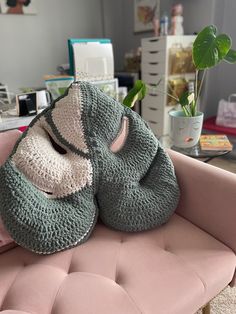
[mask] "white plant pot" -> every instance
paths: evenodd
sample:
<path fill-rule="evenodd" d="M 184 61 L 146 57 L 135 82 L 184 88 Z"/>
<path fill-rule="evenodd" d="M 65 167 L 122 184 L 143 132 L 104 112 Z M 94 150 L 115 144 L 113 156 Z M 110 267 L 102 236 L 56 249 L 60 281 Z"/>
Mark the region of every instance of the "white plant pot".
<path fill-rule="evenodd" d="M 170 127 L 171 125 L 170 135 L 173 142 L 173 145 L 177 147 L 184 148 L 192 147 L 198 143 L 201 134 L 203 121 L 203 113 L 201 112 L 197 112 L 197 115 L 193 117 L 186 117 L 182 111 L 176 111 L 174 110 L 169 112 L 170 118 Z"/>

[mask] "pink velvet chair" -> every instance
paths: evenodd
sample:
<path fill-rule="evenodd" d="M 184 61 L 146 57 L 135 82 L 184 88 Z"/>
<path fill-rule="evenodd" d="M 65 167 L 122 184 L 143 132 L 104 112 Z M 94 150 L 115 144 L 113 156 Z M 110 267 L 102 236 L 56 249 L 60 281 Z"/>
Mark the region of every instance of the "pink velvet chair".
<path fill-rule="evenodd" d="M 90 239 L 82 245 L 63 252 L 48 256 L 41 256 L 30 252 L 20 247 L 9 250 L 0 255 L 0 314 L 78 314 L 135 314 L 139 313 L 148 314 L 192 314 L 203 307 L 223 289 L 230 284 L 235 285 L 236 247 L 236 175 L 195 160 L 172 151 L 168 152 L 174 163 L 181 190 L 181 199 L 177 210 L 167 224 L 159 228 L 149 231 L 131 234 L 112 230 L 101 224 L 97 225 Z M 19 135 L 19 131 L 13 131 L 0 134 L 0 164 L 6 159 Z M 205 314 L 210 308 L 204 308 Z"/>

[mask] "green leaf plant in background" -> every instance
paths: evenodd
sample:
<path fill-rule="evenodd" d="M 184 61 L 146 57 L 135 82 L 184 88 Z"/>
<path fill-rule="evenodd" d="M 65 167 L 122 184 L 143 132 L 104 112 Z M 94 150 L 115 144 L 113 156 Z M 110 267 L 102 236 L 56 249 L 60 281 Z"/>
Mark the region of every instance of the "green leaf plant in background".
<path fill-rule="evenodd" d="M 143 81 L 139 80 L 138 79 L 135 83 L 134 87 L 132 88 L 124 99 L 123 101 L 123 105 L 128 106 L 126 107 L 132 108 L 134 105 L 136 101 L 141 100 L 145 97 L 146 93 L 147 90 L 146 85 Z"/>
<path fill-rule="evenodd" d="M 173 97 L 173 95 L 166 93 L 171 97 L 178 101 L 181 106 L 185 116 L 190 117 L 196 116 L 198 111 L 198 105 L 200 93 L 207 69 L 217 66 L 221 61 L 225 61 L 229 63 L 236 63 L 236 50 L 231 49 L 232 43 L 231 37 L 226 34 L 217 34 L 217 27 L 213 25 L 209 25 L 199 32 L 193 44 L 192 53 L 193 62 L 196 69 L 194 83 L 194 92 L 189 92 L 187 91 L 182 94 L 180 98 Z M 141 100 L 146 96 L 147 87 L 145 83 L 141 80 L 137 80 L 134 87 L 130 90 L 128 94 L 123 101 L 123 104 L 128 107 L 132 108 L 137 100 Z M 202 76 L 199 86 L 198 87 L 199 74 L 201 70 Z M 159 80 L 156 85 L 156 87 L 159 85 L 162 80 Z"/>
<path fill-rule="evenodd" d="M 193 44 L 192 53 L 193 62 L 196 68 L 195 77 L 195 89 L 194 93 L 185 92 L 180 98 L 179 102 L 182 107 L 185 116 L 196 116 L 197 112 L 199 98 L 202 86 L 207 69 L 214 67 L 220 63 L 221 61 L 225 61 L 229 63 L 236 63 L 236 50 L 231 49 L 232 43 L 231 37 L 226 34 L 217 34 L 217 26 L 211 25 L 204 28 L 197 36 Z M 198 89 L 198 79 L 200 70 L 202 73 L 202 78 Z"/>
<path fill-rule="evenodd" d="M 202 86 L 205 76 L 207 69 L 217 66 L 221 61 L 225 61 L 229 63 L 236 63 L 236 50 L 231 49 L 232 43 L 231 37 L 226 34 L 221 34 L 217 35 L 217 27 L 213 25 L 209 25 L 199 32 L 193 44 L 192 53 L 192 58 L 196 69 L 194 83 L 194 92 L 190 92 L 186 91 L 178 98 L 168 93 L 165 93 L 177 101 L 181 105 L 184 115 L 188 117 L 192 117 L 197 115 L 199 98 Z M 199 85 L 199 75 L 202 71 L 201 79 Z M 156 84 L 156 88 L 159 85 L 162 80 L 161 80 Z"/>

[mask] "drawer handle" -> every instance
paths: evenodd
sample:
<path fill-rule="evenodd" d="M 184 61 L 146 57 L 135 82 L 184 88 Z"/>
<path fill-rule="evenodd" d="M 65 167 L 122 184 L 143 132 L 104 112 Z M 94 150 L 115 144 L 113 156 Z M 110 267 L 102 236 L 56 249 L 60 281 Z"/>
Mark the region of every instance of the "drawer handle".
<path fill-rule="evenodd" d="M 150 54 L 155 54 L 159 53 L 159 51 L 149 51 Z"/>
<path fill-rule="evenodd" d="M 156 38 L 157 39 L 150 39 L 149 42 L 158 42 L 160 40 Z"/>
<path fill-rule="evenodd" d="M 158 76 L 158 73 L 149 73 L 150 76 Z"/>
<path fill-rule="evenodd" d="M 154 83 L 147 83 L 147 85 L 155 87 L 158 85 Z"/>
<path fill-rule="evenodd" d="M 158 111 L 158 108 L 150 107 L 149 108 L 149 109 L 154 111 Z"/>
<path fill-rule="evenodd" d="M 150 120 L 148 120 L 149 123 L 154 124 L 158 124 L 158 122 Z"/>
<path fill-rule="evenodd" d="M 158 65 L 160 63 L 158 62 L 149 62 L 149 65 Z"/>
<path fill-rule="evenodd" d="M 155 93 L 149 93 L 149 96 L 156 97 L 159 95 Z"/>

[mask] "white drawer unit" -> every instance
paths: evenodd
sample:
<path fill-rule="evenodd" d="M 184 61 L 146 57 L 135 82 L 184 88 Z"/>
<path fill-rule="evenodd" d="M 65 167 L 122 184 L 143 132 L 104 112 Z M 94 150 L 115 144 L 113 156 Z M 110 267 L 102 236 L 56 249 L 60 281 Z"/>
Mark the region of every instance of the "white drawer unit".
<path fill-rule="evenodd" d="M 164 62 L 144 62 L 142 59 L 141 68 L 143 69 L 143 73 L 148 74 L 157 74 L 161 75 L 165 74 L 165 69 L 166 67 Z"/>
<path fill-rule="evenodd" d="M 149 62 L 147 63 L 154 62 L 164 62 L 166 58 L 165 53 L 165 51 L 162 51 L 154 50 L 152 51 L 146 51 L 142 52 L 142 60 L 145 62 Z"/>
<path fill-rule="evenodd" d="M 168 112 L 174 108 L 170 106 L 168 106 L 162 107 L 163 99 L 163 97 L 158 97 L 154 100 L 157 102 L 154 102 L 152 98 L 150 102 L 150 97 L 145 97 L 142 104 L 142 116 L 144 120 L 148 123 L 150 127 L 153 131 L 156 136 L 158 137 L 162 136 L 159 134 L 168 134 L 169 132 L 169 116 Z"/>
<path fill-rule="evenodd" d="M 197 36 L 191 36 L 186 35 L 182 36 L 169 36 L 146 38 L 141 40 L 142 51 L 141 72 L 142 79 L 148 86 L 148 90 L 147 94 L 142 102 L 142 108 L 141 113 L 144 120 L 146 120 L 156 136 L 158 137 L 169 134 L 170 125 L 169 124 L 169 116 L 168 112 L 173 109 L 173 106 L 167 106 L 167 100 L 168 84 L 170 68 L 169 61 L 169 50 L 175 45 L 180 45 L 183 47 L 188 47 L 192 44 L 196 37 Z M 181 73 L 176 77 L 186 77 L 185 73 Z M 155 85 L 161 80 L 157 88 Z"/>
<path fill-rule="evenodd" d="M 164 110 L 163 108 L 158 108 L 151 105 L 145 104 L 145 106 L 143 108 L 143 113 L 142 111 L 143 117 L 147 122 L 151 121 L 158 122 L 158 123 L 162 122 L 163 118 Z"/>
<path fill-rule="evenodd" d="M 160 85 L 161 85 L 163 89 L 164 85 L 163 87 L 165 79 L 165 78 L 164 74 L 150 73 L 143 73 L 142 75 L 142 79 L 147 85 L 151 85 L 151 86 L 155 87 L 158 82 L 160 81 Z"/>
<path fill-rule="evenodd" d="M 146 38 L 143 40 L 142 41 L 142 49 L 144 49 L 146 51 L 155 50 L 153 49 L 161 50 L 165 50 L 165 37 L 155 37 L 151 38 Z"/>
<path fill-rule="evenodd" d="M 163 109 L 163 103 L 165 100 L 165 95 L 158 94 L 156 93 L 148 93 L 143 101 L 143 109 L 145 110 L 146 107 L 156 109 Z"/>

